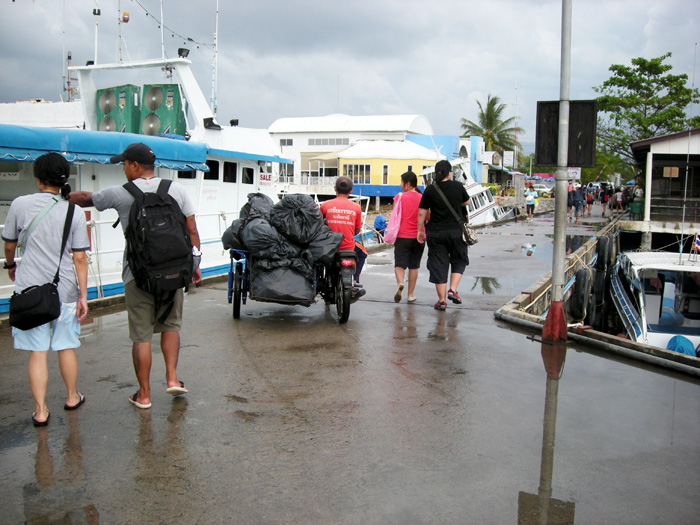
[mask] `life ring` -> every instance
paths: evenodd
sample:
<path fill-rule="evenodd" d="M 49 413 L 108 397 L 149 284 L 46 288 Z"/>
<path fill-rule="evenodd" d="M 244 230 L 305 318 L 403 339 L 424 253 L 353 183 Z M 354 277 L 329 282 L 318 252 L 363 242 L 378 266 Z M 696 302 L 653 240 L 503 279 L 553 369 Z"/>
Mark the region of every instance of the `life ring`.
<path fill-rule="evenodd" d="M 575 275 L 575 280 L 572 293 L 570 300 L 570 314 L 574 322 L 579 322 L 585 319 L 588 306 L 591 287 L 591 275 L 592 271 L 589 267 L 585 267 L 578 270 Z"/>

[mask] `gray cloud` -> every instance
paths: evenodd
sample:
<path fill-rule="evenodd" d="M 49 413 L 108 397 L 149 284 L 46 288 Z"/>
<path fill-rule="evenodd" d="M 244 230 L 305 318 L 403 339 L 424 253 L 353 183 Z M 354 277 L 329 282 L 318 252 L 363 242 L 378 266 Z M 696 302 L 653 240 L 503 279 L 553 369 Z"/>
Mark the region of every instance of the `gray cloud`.
<path fill-rule="evenodd" d="M 526 131 L 522 142 L 534 142 L 536 101 L 559 99 L 561 2 L 557 0 L 494 0 L 480 3 L 461 0 L 359 0 L 351 2 L 261 0 L 219 3 L 218 114 L 222 124 L 235 117 L 246 127 L 267 127 L 279 117 L 323 115 L 336 112 L 355 114 L 423 113 L 439 134 L 457 134 L 461 117 L 476 120 L 477 102 L 490 94 L 499 96 Z M 700 25 L 700 3 L 681 0 L 593 0 L 573 3 L 571 99 L 594 98 L 593 88 L 609 77 L 608 67 L 614 63 L 629 64 L 632 57 L 653 58 L 670 50 L 675 73 L 693 74 L 694 47 Z M 65 50 L 70 50 L 76 65 L 94 58 L 94 0 L 1 2 L 0 15 L 3 21 L 0 90 L 1 103 L 30 98 L 57 100 L 61 93 Z M 167 55 L 175 57 L 178 47 L 190 47 L 194 72 L 207 99 L 211 93 L 216 1 L 192 2 L 165 0 L 165 46 Z M 130 12 L 130 22 L 122 25 L 124 60 L 160 57 L 159 0 L 121 0 L 121 10 Z M 117 61 L 117 0 L 99 0 L 98 62 Z"/>

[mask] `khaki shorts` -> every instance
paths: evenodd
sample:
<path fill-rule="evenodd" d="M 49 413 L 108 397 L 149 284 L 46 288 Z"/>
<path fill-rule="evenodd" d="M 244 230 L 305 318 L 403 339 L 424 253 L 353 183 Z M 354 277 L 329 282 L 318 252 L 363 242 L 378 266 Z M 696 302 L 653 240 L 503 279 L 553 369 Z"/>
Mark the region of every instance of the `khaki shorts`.
<path fill-rule="evenodd" d="M 163 324 L 157 321 L 168 305 L 161 306 L 158 311 L 155 320 L 153 314 L 155 306 L 155 299 L 151 294 L 138 288 L 134 280 L 124 285 L 125 293 L 125 303 L 128 316 L 129 335 L 132 342 L 141 343 L 150 342 L 154 333 L 173 332 L 179 332 L 181 327 L 184 294 L 183 289 L 176 290 L 173 308 Z"/>

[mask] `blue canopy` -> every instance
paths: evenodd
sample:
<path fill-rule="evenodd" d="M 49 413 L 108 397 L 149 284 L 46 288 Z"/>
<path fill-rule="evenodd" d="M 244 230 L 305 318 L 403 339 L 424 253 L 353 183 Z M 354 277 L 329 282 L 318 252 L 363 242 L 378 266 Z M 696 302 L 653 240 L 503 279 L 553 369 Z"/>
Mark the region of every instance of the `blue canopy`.
<path fill-rule="evenodd" d="M 140 142 L 147 144 L 156 154 L 156 166 L 182 171 L 198 170 L 209 171 L 206 162 L 207 148 L 206 144 L 188 142 L 183 139 L 178 139 L 126 133 L 88 131 L 76 129 L 61 129 L 28 127 L 0 124 L 0 161 L 32 162 L 45 153 L 52 152 L 61 153 L 69 162 L 86 162 L 108 164 L 111 157 L 120 153 L 130 144 Z"/>

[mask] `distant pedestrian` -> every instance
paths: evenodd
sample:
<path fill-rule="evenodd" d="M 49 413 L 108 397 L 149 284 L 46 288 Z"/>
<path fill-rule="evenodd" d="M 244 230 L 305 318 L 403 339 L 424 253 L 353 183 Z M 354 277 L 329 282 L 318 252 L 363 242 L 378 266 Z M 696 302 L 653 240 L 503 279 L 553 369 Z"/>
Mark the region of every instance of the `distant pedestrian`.
<path fill-rule="evenodd" d="M 573 192 L 573 201 L 575 220 L 575 224 L 580 224 L 580 218 L 585 200 L 584 189 L 579 185 Z"/>
<path fill-rule="evenodd" d="M 416 237 L 419 208 L 422 196 L 417 186 L 417 175 L 410 171 L 401 175 L 401 185 L 402 193 L 395 196 L 395 211 L 398 207 L 400 211 L 400 224 L 394 248 L 394 266 L 397 288 L 394 298 L 395 302 L 400 303 L 404 286 L 406 269 L 408 269 L 408 290 L 407 303 L 413 303 L 417 300 L 414 294 L 425 244 L 418 242 Z M 427 220 L 430 216 L 426 215 Z"/>
<path fill-rule="evenodd" d="M 5 267 L 17 293 L 33 286 L 39 286 L 53 281 L 57 270 L 59 275 L 58 290 L 61 305 L 59 317 L 54 321 L 26 330 L 13 327 L 14 348 L 29 351 L 28 372 L 30 388 L 34 398 L 35 410 L 32 416 L 33 425 L 38 427 L 49 425 L 50 412 L 45 400 L 49 375 L 47 356 L 49 348 L 57 353 L 59 367 L 67 392 L 65 410 L 75 410 L 85 402 L 86 396 L 77 390 L 78 365 L 75 348 L 79 347 L 80 322 L 87 316 L 87 259 L 86 252 L 89 248 L 85 215 L 68 202 L 70 166 L 67 160 L 59 153 L 49 153 L 39 157 L 34 163 L 34 175 L 38 193 L 17 197 L 11 204 L 6 217 L 2 237 L 4 243 Z M 64 227 L 68 218 L 69 206 L 73 208 L 66 244 L 61 255 Z M 20 239 L 24 249 L 21 261 L 15 262 L 15 252 Z M 38 223 L 33 220 L 41 215 Z"/>
<path fill-rule="evenodd" d="M 621 214 L 623 211 L 623 189 L 618 187 L 615 194 L 614 199 L 614 207 L 615 215 L 617 215 L 618 209 Z"/>
<path fill-rule="evenodd" d="M 463 184 L 452 179 L 453 175 L 451 164 L 446 160 L 440 160 L 435 167 L 435 183 L 427 186 L 420 202 L 417 223 L 417 240 L 421 243 L 427 239 L 429 253 L 427 265 L 430 274 L 429 281 L 435 284 L 438 300 L 433 307 L 437 310 L 446 310 L 446 298 L 456 304 L 463 303 L 457 291 L 463 272 L 469 263 L 467 246 L 462 239 L 462 226 L 457 221 L 441 196 L 437 188 L 441 190 L 454 210 L 466 222 L 468 215 L 467 207 L 470 199 Z M 430 220 L 424 233 L 423 228 L 429 212 Z M 450 285 L 447 289 L 448 273 Z"/>
<path fill-rule="evenodd" d="M 524 191 L 526 207 L 526 212 L 528 217 L 527 221 L 532 224 L 534 217 L 534 212 L 536 201 L 538 197 L 538 193 L 533 189 L 533 185 L 534 184 L 530 183 L 528 188 Z"/>

